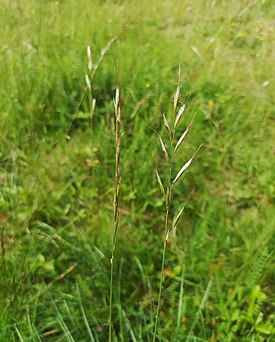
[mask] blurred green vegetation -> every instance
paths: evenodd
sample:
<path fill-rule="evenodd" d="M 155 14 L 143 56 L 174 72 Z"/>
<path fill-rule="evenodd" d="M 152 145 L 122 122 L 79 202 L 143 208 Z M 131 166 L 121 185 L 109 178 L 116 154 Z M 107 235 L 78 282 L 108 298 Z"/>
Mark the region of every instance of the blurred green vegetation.
<path fill-rule="evenodd" d="M 272 47 L 275 8 L 271 1 L 179 1 L 144 0 L 134 1 L 86 0 L 50 1 L 2 1 L 0 8 L 1 23 L 0 50 L 0 223 L 1 230 L 0 341 L 106 341 L 108 328 L 109 260 L 111 253 L 113 180 L 114 168 L 113 100 L 117 76 L 121 88 L 123 112 L 121 210 L 115 269 L 114 310 L 114 330 L 117 341 L 151 341 L 157 296 L 163 234 L 164 205 L 154 173 L 152 152 L 161 174 L 164 162 L 159 144 L 150 127 L 166 135 L 161 116 L 163 110 L 170 121 L 179 63 L 182 71 L 181 101 L 187 99 L 187 108 L 178 130 L 183 131 L 195 113 L 196 117 L 186 141 L 179 151 L 175 167 L 179 169 L 190 157 L 201 142 L 205 144 L 190 168 L 175 188 L 172 208 L 176 213 L 193 189 L 192 196 L 168 248 L 158 341 L 272 341 L 274 337 L 274 272 L 274 203 L 275 191 L 274 168 L 274 52 Z M 91 45 L 93 60 L 98 60 L 101 50 L 113 37 L 117 37 L 100 64 L 92 84 L 93 95 L 96 99 L 96 109 L 91 123 L 85 80 L 87 69 L 86 46 Z M 182 306 L 178 322 L 179 302 Z"/>

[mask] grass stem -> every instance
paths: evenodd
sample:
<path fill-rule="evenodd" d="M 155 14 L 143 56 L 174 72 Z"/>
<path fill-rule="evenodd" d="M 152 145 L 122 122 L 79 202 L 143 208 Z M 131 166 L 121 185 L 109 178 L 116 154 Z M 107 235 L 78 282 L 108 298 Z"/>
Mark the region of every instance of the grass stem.
<path fill-rule="evenodd" d="M 119 195 L 121 175 L 120 174 L 120 147 L 121 143 L 120 124 L 120 112 L 119 93 L 119 89 L 117 86 L 116 91 L 115 104 L 115 169 L 114 192 L 114 198 L 113 202 L 114 214 L 113 228 L 112 241 L 112 250 L 110 262 L 111 266 L 110 273 L 110 282 L 109 305 L 109 330 L 108 341 L 111 342 L 112 340 L 112 321 L 113 299 L 113 288 L 114 268 L 114 264 L 116 245 L 116 237 L 118 228 L 119 218 Z"/>

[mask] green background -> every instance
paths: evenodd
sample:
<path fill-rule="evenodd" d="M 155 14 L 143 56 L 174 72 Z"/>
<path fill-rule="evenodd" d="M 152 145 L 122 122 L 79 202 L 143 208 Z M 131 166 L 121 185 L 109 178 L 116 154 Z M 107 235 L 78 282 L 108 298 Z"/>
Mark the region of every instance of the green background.
<path fill-rule="evenodd" d="M 188 170 L 175 187 L 171 211 L 176 214 L 193 190 L 177 228 L 177 234 L 170 239 L 167 252 L 158 341 L 272 341 L 274 320 L 273 305 L 274 275 L 272 271 L 274 240 L 274 128 L 274 18 L 275 11 L 271 1 L 168 1 L 155 0 L 123 1 L 72 1 L 2 1 L 0 6 L 1 24 L 0 49 L 0 222 L 1 229 L 0 341 L 106 341 L 108 329 L 109 278 L 113 216 L 113 192 L 115 160 L 113 99 L 117 81 L 120 85 L 122 106 L 122 169 L 120 226 L 118 231 L 114 281 L 114 341 L 151 341 L 156 306 L 161 259 L 165 208 L 154 173 L 153 156 L 162 178 L 165 171 L 165 162 L 158 140 L 150 127 L 158 131 L 167 144 L 167 137 L 161 115 L 163 110 L 171 123 L 179 63 L 181 67 L 181 100 L 188 103 L 178 129 L 179 136 L 196 113 L 191 130 L 177 154 L 174 173 L 189 159 L 200 144 L 204 145 Z M 101 50 L 113 37 L 117 38 L 105 55 L 92 81 L 92 92 L 97 106 L 91 121 L 85 78 L 87 71 L 86 47 L 90 44 L 94 63 L 98 60 Z"/>

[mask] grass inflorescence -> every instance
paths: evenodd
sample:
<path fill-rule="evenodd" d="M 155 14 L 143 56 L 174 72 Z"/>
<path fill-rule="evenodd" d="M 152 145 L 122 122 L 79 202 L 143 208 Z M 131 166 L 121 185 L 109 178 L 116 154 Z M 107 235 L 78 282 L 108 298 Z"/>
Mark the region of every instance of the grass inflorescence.
<path fill-rule="evenodd" d="M 178 83 L 175 94 L 173 104 L 173 119 L 171 128 L 164 113 L 162 113 L 163 120 L 168 136 L 170 145 L 167 149 L 161 136 L 157 133 L 162 150 L 164 154 L 166 164 L 165 173 L 165 181 L 164 186 L 156 166 L 155 167 L 155 171 L 160 190 L 165 199 L 165 207 L 164 230 L 162 257 L 160 278 L 156 313 L 153 337 L 153 341 L 155 341 L 157 336 L 158 323 L 159 319 L 159 314 L 161 306 L 161 297 L 162 293 L 165 263 L 167 245 L 171 234 L 176 228 L 184 209 L 184 205 L 179 211 L 172 222 L 171 226 L 169 226 L 169 219 L 171 215 L 171 205 L 173 192 L 173 188 L 187 169 L 188 169 L 201 146 L 201 144 L 197 150 L 193 155 L 180 169 L 173 178 L 173 168 L 176 152 L 182 144 L 191 126 L 193 119 L 192 120 L 180 136 L 180 137 L 176 142 L 177 127 L 185 111 L 186 103 L 181 103 L 179 110 L 178 106 L 180 95 L 180 75 L 181 71 L 179 66 L 178 75 Z"/>
<path fill-rule="evenodd" d="M 2 27 L 0 39 L 0 206 L 0 341 L 107 341 L 109 337 L 114 341 L 152 341 L 155 332 L 155 341 L 274 341 L 273 293 L 274 197 L 274 126 L 273 121 L 274 93 L 272 49 L 274 7 L 271 1 L 136 1 L 12 1 L 2 0 L 0 10 Z M 113 98 L 116 85 L 116 62 L 120 65 L 121 104 L 123 109 L 123 137 L 121 141 L 123 180 L 120 185 L 118 242 L 114 248 L 114 172 L 116 165 L 114 142 L 115 128 Z M 175 79 L 179 63 L 182 67 L 180 88 L 174 97 Z M 110 302 L 110 258 L 114 251 L 112 297 Z M 191 158 L 202 141 L 205 145 L 196 158 Z M 148 126 L 155 128 L 161 138 L 157 140 Z M 157 174 L 152 164 L 152 152 L 157 168 Z M 181 98 L 188 92 L 188 100 Z"/>

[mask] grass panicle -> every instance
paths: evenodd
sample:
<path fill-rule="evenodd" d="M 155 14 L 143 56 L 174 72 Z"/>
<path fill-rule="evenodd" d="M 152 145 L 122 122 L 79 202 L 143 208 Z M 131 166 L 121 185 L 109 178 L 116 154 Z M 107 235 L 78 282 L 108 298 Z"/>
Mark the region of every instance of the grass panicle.
<path fill-rule="evenodd" d="M 163 243 L 161 269 L 159 284 L 157 304 L 153 336 L 153 341 L 155 341 L 157 337 L 157 332 L 159 321 L 159 316 L 161 305 L 161 298 L 163 289 L 164 273 L 167 246 L 171 232 L 174 230 L 184 210 L 184 205 L 180 210 L 174 219 L 171 227 L 169 227 L 169 219 L 171 215 L 171 206 L 173 191 L 173 187 L 190 165 L 201 146 L 197 150 L 194 154 L 183 166 L 176 175 L 174 179 L 172 178 L 175 153 L 184 140 L 189 130 L 193 120 L 190 123 L 177 142 L 175 140 L 176 131 L 180 120 L 186 108 L 186 103 L 182 104 L 178 111 L 177 111 L 180 95 L 180 68 L 179 66 L 178 75 L 178 83 L 174 97 L 173 118 L 172 131 L 164 112 L 162 115 L 165 127 L 167 131 L 170 143 L 170 148 L 166 148 L 162 138 L 157 132 L 161 147 L 165 157 L 166 162 L 165 172 L 166 176 L 165 187 L 164 186 L 155 164 L 155 171 L 157 180 L 162 194 L 164 194 L 165 200 L 164 238 Z"/>
<path fill-rule="evenodd" d="M 0 66 L 0 259 L 0 341 L 108 341 L 110 266 L 114 214 L 113 210 L 115 155 L 114 139 L 115 133 L 113 98 L 115 103 L 116 63 L 120 65 L 119 82 L 125 90 L 123 101 L 121 125 L 127 124 L 127 136 L 121 138 L 121 162 L 123 166 L 119 205 L 119 225 L 113 263 L 114 270 L 111 329 L 111 341 L 152 341 L 159 288 L 163 244 L 167 242 L 159 316 L 155 340 L 160 341 L 265 341 L 274 342 L 274 231 L 275 221 L 274 202 L 275 194 L 274 171 L 274 92 L 272 51 L 274 6 L 272 1 L 175 1 L 109 1 L 18 1 L 2 0 L 0 8 L 2 24 Z M 151 148 L 154 137 L 159 148 L 154 173 L 148 173 L 152 166 Z M 201 141 L 206 142 L 204 153 L 187 164 Z M 180 63 L 184 67 L 182 80 L 170 82 Z M 161 122 L 161 140 L 147 128 Z M 197 189 L 190 204 L 186 205 L 189 186 Z M 170 203 L 168 229 L 164 231 L 167 199 Z M 197 111 L 195 126 L 190 120 Z M 205 295 L 209 278 L 212 283 Z M 172 166 L 171 179 L 169 173 L 170 162 Z"/>

